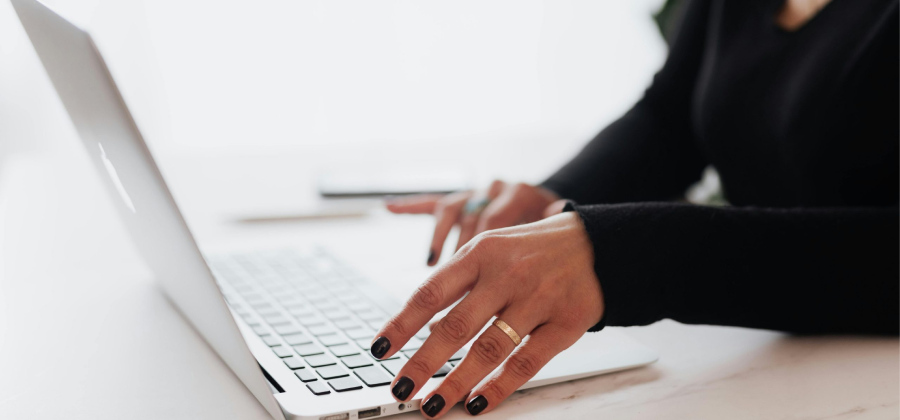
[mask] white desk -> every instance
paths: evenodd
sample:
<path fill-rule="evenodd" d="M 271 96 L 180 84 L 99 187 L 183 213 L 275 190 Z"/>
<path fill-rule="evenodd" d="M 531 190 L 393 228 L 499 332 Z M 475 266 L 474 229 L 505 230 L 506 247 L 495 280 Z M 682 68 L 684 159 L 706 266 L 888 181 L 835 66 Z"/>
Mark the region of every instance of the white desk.
<path fill-rule="evenodd" d="M 252 396 L 174 310 L 143 271 L 111 209 L 83 158 L 42 155 L 5 162 L 0 174 L 0 418 L 143 419 L 264 419 L 268 416 Z M 631 335 L 661 352 L 661 361 L 647 368 L 549 386 L 518 393 L 485 418 L 747 419 L 897 419 L 900 388 L 897 338 L 814 337 L 799 338 L 766 331 L 682 325 L 667 320 L 648 327 L 627 329 Z M 215 244 L 227 237 L 243 239 L 249 248 L 256 244 L 316 240 L 348 257 L 383 284 L 401 293 L 410 291 L 429 271 L 423 268 L 430 224 L 428 218 L 401 218 L 380 214 L 360 219 L 244 225 L 228 224 L 212 219 L 195 221 L 194 228 L 205 243 Z M 183 204 L 195 216 L 215 205 L 216 198 L 199 192 Z M 469 418 L 458 406 L 446 418 Z M 178 194 L 187 194 L 191 186 L 185 184 Z M 62 154 L 77 152 L 74 144 Z"/>

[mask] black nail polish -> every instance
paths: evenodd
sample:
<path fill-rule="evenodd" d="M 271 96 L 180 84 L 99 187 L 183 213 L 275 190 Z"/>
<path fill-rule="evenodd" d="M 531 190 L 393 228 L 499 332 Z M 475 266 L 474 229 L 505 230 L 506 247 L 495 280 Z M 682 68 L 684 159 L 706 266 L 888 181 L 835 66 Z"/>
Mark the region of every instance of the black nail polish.
<path fill-rule="evenodd" d="M 487 406 L 488 402 L 484 396 L 480 395 L 470 400 L 466 405 L 466 410 L 472 415 L 476 415 L 482 412 Z"/>
<path fill-rule="evenodd" d="M 372 345 L 370 351 L 373 356 L 377 359 L 380 359 L 387 353 L 391 346 L 390 340 L 382 336 L 377 339 Z"/>
<path fill-rule="evenodd" d="M 397 399 L 401 401 L 405 401 L 409 397 L 415 386 L 414 382 L 409 378 L 404 376 L 399 379 L 392 389 L 392 393 Z"/>
<path fill-rule="evenodd" d="M 434 250 L 430 250 L 429 253 L 428 257 L 427 264 L 431 265 L 434 261 L 436 255 Z"/>
<path fill-rule="evenodd" d="M 443 409 L 445 405 L 445 401 L 443 397 L 439 394 L 435 394 L 424 403 L 422 407 L 426 415 L 433 417 L 439 413 Z"/>

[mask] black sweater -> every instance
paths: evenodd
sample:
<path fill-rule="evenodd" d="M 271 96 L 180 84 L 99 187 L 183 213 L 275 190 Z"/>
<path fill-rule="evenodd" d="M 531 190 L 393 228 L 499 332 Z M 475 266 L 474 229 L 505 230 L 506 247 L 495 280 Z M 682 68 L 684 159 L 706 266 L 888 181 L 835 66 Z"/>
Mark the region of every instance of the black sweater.
<path fill-rule="evenodd" d="M 643 97 L 628 113 L 602 131 L 570 162 L 542 185 L 575 202 L 594 246 L 595 264 L 606 307 L 602 325 L 645 325 L 667 317 L 686 323 L 729 325 L 810 333 L 898 333 L 900 287 L 900 231 L 898 149 L 900 140 L 898 0 L 834 0 L 802 27 L 790 33 L 775 25 L 775 16 L 785 0 L 746 1 L 696 0 L 687 5 L 667 61 Z M 730 207 L 705 207 L 675 202 L 709 164 L 717 169 Z"/>

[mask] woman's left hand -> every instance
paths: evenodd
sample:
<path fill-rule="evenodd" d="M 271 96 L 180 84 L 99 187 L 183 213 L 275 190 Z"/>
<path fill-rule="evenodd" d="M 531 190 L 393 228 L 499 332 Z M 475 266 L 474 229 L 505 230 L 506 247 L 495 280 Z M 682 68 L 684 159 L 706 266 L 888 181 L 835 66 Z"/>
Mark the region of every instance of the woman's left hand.
<path fill-rule="evenodd" d="M 477 236 L 456 253 L 453 258 L 419 287 L 399 314 L 390 320 L 376 336 L 371 352 L 377 359 L 387 359 L 397 352 L 436 314 L 470 292 L 464 299 L 432 328 L 430 336 L 399 372 L 390 388 L 397 401 L 409 401 L 452 355 L 475 336 L 495 315 L 507 324 L 521 337 L 531 336 L 517 347 L 512 338 L 498 327 L 491 325 L 476 340 L 468 353 L 435 390 L 423 398 L 422 411 L 427 417 L 440 417 L 458 401 L 467 398 L 466 408 L 472 414 L 490 411 L 531 378 L 553 357 L 570 346 L 601 319 L 604 309 L 600 286 L 593 267 L 593 249 L 577 212 L 568 212 L 533 223 L 485 232 Z M 491 378 L 483 380 L 502 363 L 502 368 Z"/>

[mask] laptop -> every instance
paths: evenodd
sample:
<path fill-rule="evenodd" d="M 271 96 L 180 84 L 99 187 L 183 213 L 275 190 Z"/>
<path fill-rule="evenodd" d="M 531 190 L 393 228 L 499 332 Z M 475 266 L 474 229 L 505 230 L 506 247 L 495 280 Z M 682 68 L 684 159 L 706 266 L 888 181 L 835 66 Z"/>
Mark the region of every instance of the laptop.
<path fill-rule="evenodd" d="M 393 359 L 380 361 L 371 357 L 368 350 L 375 332 L 399 309 L 404 297 L 393 296 L 350 266 L 324 251 L 302 252 L 294 249 L 252 250 L 238 254 L 202 255 L 91 36 L 36 0 L 11 0 L 16 11 L 84 145 L 107 188 L 133 242 L 169 299 L 275 419 L 303 419 L 334 420 L 377 418 L 418 410 L 421 402 L 465 356 L 468 345 L 454 355 L 411 401 L 402 404 L 393 399 L 388 386 L 410 354 L 429 338 L 427 328 L 422 330 Z M 588 335 L 549 362 L 523 389 L 647 365 L 658 359 L 656 353 L 613 328 Z"/>

